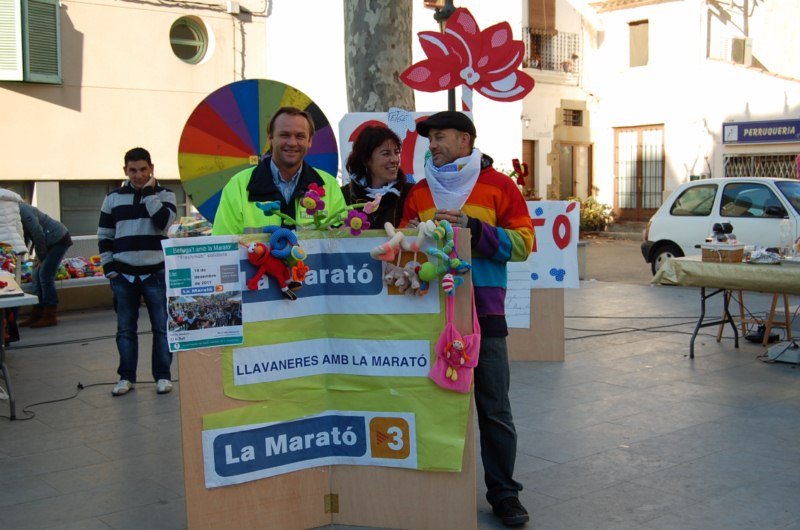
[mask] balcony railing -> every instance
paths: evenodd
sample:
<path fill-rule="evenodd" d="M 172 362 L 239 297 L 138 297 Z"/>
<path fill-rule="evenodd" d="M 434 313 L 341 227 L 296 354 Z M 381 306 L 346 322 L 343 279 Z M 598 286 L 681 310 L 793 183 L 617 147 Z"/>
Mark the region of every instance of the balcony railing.
<path fill-rule="evenodd" d="M 581 50 L 581 35 L 572 33 L 560 32 L 555 34 L 525 27 L 522 30 L 526 53 L 523 63 L 523 67 L 578 75 L 581 69 L 581 60 L 579 54 Z"/>

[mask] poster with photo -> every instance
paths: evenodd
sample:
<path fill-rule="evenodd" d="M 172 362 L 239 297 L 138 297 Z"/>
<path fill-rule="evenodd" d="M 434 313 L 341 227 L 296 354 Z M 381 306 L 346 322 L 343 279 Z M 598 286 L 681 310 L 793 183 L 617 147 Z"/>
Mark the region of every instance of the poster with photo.
<path fill-rule="evenodd" d="M 239 242 L 236 236 L 201 237 L 169 239 L 162 241 L 167 275 L 167 307 L 168 313 L 167 334 L 170 351 L 175 351 L 217 346 L 234 345 L 243 343 L 242 296 L 239 278 Z"/>

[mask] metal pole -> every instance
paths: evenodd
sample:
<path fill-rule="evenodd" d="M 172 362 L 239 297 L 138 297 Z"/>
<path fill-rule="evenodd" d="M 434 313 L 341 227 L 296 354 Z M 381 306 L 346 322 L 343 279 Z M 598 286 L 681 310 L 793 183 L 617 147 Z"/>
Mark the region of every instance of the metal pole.
<path fill-rule="evenodd" d="M 447 19 L 452 15 L 455 10 L 453 3 L 453 0 L 445 0 L 445 5 L 443 9 L 436 8 L 434 15 L 434 19 L 440 24 L 440 32 L 444 34 Z M 456 109 L 456 105 L 455 88 L 448 89 L 448 110 L 452 111 Z"/>

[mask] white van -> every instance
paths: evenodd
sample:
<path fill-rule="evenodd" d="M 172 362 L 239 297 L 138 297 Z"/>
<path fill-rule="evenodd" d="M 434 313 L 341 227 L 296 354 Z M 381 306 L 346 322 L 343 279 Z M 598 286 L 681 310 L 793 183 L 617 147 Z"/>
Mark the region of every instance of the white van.
<path fill-rule="evenodd" d="M 780 222 L 787 215 L 793 228 L 793 238 L 797 238 L 800 225 L 800 180 L 780 178 L 754 177 L 733 177 L 698 180 L 686 183 L 677 188 L 651 218 L 646 227 L 641 248 L 645 261 L 651 264 L 651 269 L 654 274 L 668 258 L 700 254 L 700 246 L 711 233 L 714 223 L 731 223 L 732 231 L 739 243 L 769 247 L 780 247 Z"/>

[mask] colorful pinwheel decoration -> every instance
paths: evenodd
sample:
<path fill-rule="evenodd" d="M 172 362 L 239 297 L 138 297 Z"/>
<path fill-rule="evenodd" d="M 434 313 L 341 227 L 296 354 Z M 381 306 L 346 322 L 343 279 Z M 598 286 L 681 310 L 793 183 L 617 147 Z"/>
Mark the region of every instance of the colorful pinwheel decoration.
<path fill-rule="evenodd" d="M 524 43 L 520 40 L 513 40 L 511 26 L 505 21 L 481 31 L 468 9 L 458 8 L 448 20 L 444 32 L 419 32 L 419 40 L 428 58 L 409 67 L 400 76 L 403 82 L 414 89 L 430 92 L 452 89 L 462 84 L 488 98 L 498 101 L 515 101 L 522 98 L 534 88 L 534 79 L 519 69 L 524 56 Z"/>

